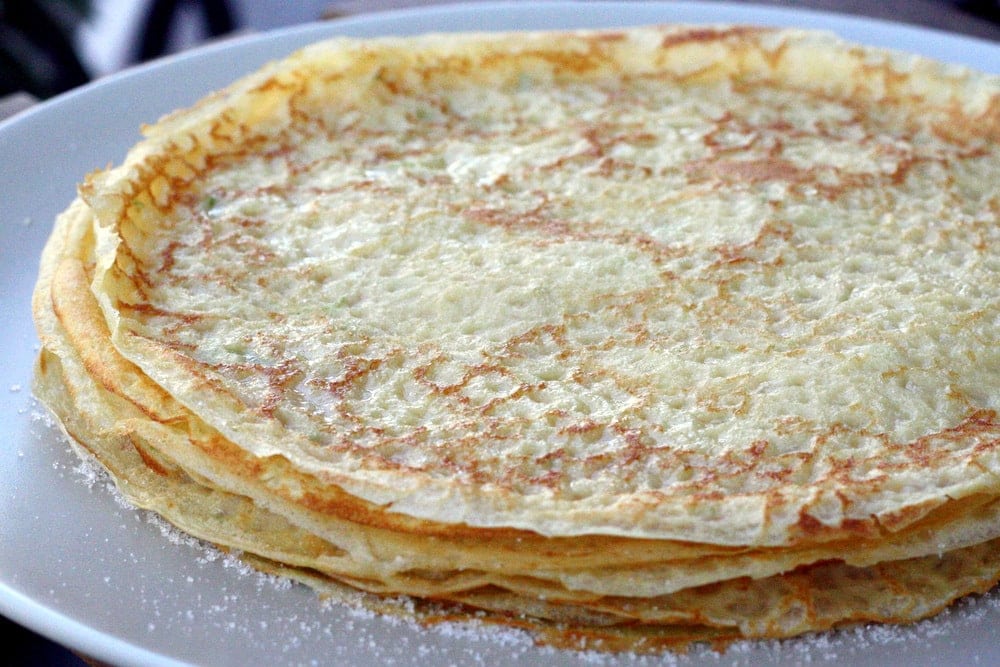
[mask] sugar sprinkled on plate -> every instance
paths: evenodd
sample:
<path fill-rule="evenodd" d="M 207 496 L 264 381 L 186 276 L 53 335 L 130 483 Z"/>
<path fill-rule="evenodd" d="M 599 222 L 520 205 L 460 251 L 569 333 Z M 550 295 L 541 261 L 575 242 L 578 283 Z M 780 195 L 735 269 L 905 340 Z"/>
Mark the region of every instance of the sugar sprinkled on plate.
<path fill-rule="evenodd" d="M 221 603 L 205 604 L 200 593 L 192 597 L 195 604 L 171 617 L 147 621 L 149 632 L 173 632 L 180 637 L 190 636 L 197 624 L 211 623 L 220 630 L 253 639 L 260 634 L 281 638 L 283 644 L 275 649 L 282 655 L 296 654 L 306 642 L 328 642 L 329 655 L 349 656 L 359 649 L 386 664 L 452 664 L 459 655 L 463 664 L 494 664 L 488 656 L 498 649 L 512 662 L 543 659 L 561 664 L 656 666 L 717 665 L 748 666 L 765 663 L 788 665 L 853 664 L 863 657 L 884 656 L 886 649 L 909 650 L 918 655 L 933 648 L 943 638 L 959 635 L 974 625 L 985 624 L 1000 613 L 1000 594 L 995 590 L 987 594 L 965 598 L 932 619 L 905 626 L 865 625 L 786 640 L 733 642 L 722 654 L 709 646 L 697 645 L 685 654 L 610 654 L 591 651 L 575 652 L 536 646 L 528 634 L 518 629 L 482 624 L 472 621 L 435 623 L 427 626 L 405 617 L 413 608 L 413 600 L 401 596 L 381 601 L 384 606 L 396 606 L 402 614 L 380 614 L 365 606 L 362 592 L 353 600 L 348 596 L 320 598 L 313 606 L 293 616 L 244 619 L 233 613 L 242 601 L 236 593 L 222 592 Z M 238 553 L 225 552 L 204 541 L 188 535 L 151 511 L 135 508 L 117 488 L 106 470 L 90 455 L 85 452 L 70 467 L 74 478 L 90 489 L 108 493 L 120 509 L 135 513 L 136 520 L 154 527 L 168 543 L 195 550 L 194 562 L 200 567 L 217 567 L 234 572 L 241 579 L 252 578 L 256 587 L 286 592 L 298 586 L 289 578 L 259 571 L 243 560 Z M 31 422 L 52 433 L 60 430 L 52 417 L 45 411 L 32 409 L 27 415 Z M 405 628 L 410 633 L 401 635 L 405 645 L 414 637 L 414 646 L 392 644 L 400 640 L 399 632 L 390 632 L 389 628 Z M 189 575 L 183 578 L 184 585 L 196 589 L 205 582 Z M 974 664 L 983 662 L 979 654 L 966 657 Z M 154 603 L 154 617 L 160 615 Z"/>

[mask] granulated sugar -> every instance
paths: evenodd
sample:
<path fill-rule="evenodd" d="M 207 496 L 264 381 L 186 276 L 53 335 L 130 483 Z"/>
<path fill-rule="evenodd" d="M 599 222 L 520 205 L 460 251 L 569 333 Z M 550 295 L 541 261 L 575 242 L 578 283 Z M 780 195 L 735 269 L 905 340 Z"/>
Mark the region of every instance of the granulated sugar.
<path fill-rule="evenodd" d="M 176 570 L 161 572 L 162 579 L 137 578 L 126 587 L 144 615 L 138 627 L 151 638 L 196 642 L 207 634 L 223 644 L 244 645 L 274 664 L 316 665 L 364 660 L 389 665 L 454 665 L 545 664 L 549 666 L 578 665 L 650 667 L 788 665 L 872 665 L 899 661 L 905 654 L 908 665 L 922 664 L 909 658 L 955 644 L 956 637 L 985 635 L 984 627 L 993 628 L 1000 613 L 1000 595 L 994 593 L 962 600 L 932 619 L 908 626 L 864 626 L 781 641 L 746 641 L 733 643 L 723 653 L 706 646 L 696 646 L 684 654 L 643 655 L 561 650 L 538 646 L 524 631 L 474 622 L 445 622 L 425 626 L 408 617 L 414 613 L 414 600 L 402 596 L 379 601 L 384 613 L 372 611 L 363 592 L 323 599 L 290 579 L 258 571 L 245 562 L 238 553 L 226 552 L 183 532 L 152 512 L 135 509 L 117 489 L 106 471 L 85 452 L 66 453 L 56 464 L 72 471 L 71 477 L 98 495 L 110 496 L 126 520 L 120 527 L 132 531 L 148 524 L 163 544 L 169 560 L 182 559 Z M 148 557 L 125 551 L 101 555 L 112 565 L 124 569 L 148 563 Z M 33 410 L 29 418 L 52 433 L 58 431 L 50 416 Z M 975 652 L 964 652 L 964 660 L 971 664 L 990 662 Z M 101 580 L 109 589 L 122 584 L 106 574 Z"/>

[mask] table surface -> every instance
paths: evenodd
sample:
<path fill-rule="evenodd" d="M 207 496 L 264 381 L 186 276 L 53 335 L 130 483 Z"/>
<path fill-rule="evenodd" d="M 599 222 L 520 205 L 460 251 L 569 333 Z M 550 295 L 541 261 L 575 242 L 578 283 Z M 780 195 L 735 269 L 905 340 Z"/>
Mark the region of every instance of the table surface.
<path fill-rule="evenodd" d="M 868 0 L 756 0 L 756 4 L 809 8 L 904 22 L 1000 42 L 1000 1 L 902 0 L 883 0 L 879 2 Z M 6 638 L 5 663 L 8 667 L 69 666 L 85 667 L 90 663 L 69 651 L 5 619 L 0 616 L 0 634 Z M 441 0 L 340 0 L 326 3 L 316 18 L 331 18 L 356 14 L 366 11 L 380 11 L 435 4 Z M 0 120 L 30 106 L 33 100 L 29 97 L 19 94 L 0 99 Z M 243 25 L 242 30 L 267 30 L 281 27 L 277 25 Z"/>

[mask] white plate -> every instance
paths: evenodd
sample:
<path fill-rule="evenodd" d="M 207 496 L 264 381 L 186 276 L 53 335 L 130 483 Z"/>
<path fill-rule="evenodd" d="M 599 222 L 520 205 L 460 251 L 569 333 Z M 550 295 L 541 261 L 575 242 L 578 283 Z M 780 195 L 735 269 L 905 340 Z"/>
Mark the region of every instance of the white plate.
<path fill-rule="evenodd" d="M 30 394 L 31 365 L 38 346 L 31 321 L 29 303 L 39 254 L 54 217 L 73 198 L 75 186 L 89 170 L 118 162 L 138 137 L 138 127 L 299 46 L 331 34 L 366 36 L 446 30 L 590 27 L 661 22 L 736 22 L 832 29 L 850 40 L 913 51 L 1000 74 L 1000 47 L 994 44 L 918 28 L 821 13 L 721 3 L 562 3 L 478 4 L 386 13 L 315 25 L 218 44 L 105 79 L 41 105 L 0 125 L 0 326 L 5 342 L 0 361 L 0 522 L 0 613 L 78 651 L 114 664 L 429 664 L 533 664 L 543 661 L 553 666 L 618 660 L 543 650 L 512 634 L 423 630 L 333 606 L 323 608 L 306 588 L 285 586 L 239 568 L 200 546 L 162 531 L 160 522 L 118 503 L 105 481 L 87 484 L 78 464 Z M 685 664 L 890 664 L 928 665 L 1000 662 L 1000 597 L 995 592 L 909 629 L 862 629 L 779 643 L 739 644 L 722 658 L 706 649 L 683 658 L 665 656 L 663 662 Z"/>

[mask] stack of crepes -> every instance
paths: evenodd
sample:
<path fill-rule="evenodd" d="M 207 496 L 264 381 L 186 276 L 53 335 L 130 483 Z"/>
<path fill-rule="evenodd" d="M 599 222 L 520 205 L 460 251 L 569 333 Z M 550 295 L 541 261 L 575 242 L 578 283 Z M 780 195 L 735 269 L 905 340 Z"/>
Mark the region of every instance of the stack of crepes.
<path fill-rule="evenodd" d="M 867 621 L 907 622 L 933 614 L 961 595 L 988 590 L 1000 576 L 1000 196 L 1000 85 L 995 77 L 841 42 L 828 34 L 755 28 L 679 26 L 591 32 L 451 35 L 331 41 L 313 45 L 152 126 L 120 166 L 91 174 L 58 222 L 43 257 L 34 306 L 42 343 L 36 390 L 77 445 L 105 465 L 126 497 L 198 537 L 239 553 L 255 566 L 388 610 L 388 599 L 423 621 L 468 619 L 519 627 L 556 646 L 645 651 L 742 638 L 780 637 Z"/>

